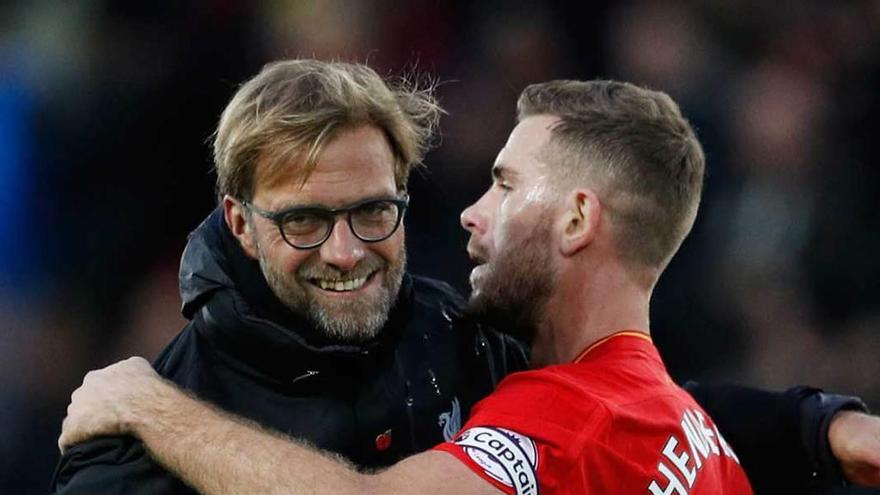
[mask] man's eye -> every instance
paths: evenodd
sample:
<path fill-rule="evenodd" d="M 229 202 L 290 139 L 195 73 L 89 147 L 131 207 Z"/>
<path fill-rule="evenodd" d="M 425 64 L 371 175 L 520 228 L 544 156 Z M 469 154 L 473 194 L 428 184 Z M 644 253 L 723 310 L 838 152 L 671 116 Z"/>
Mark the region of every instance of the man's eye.
<path fill-rule="evenodd" d="M 381 214 L 389 209 L 387 205 L 382 203 L 372 204 L 362 206 L 359 210 L 361 213 L 370 214 Z"/>
<path fill-rule="evenodd" d="M 372 204 L 367 204 L 358 208 L 358 213 L 366 215 L 372 215 L 379 216 L 384 215 L 392 211 L 395 206 L 390 203 L 370 203 Z"/>
<path fill-rule="evenodd" d="M 296 225 L 302 225 L 311 223 L 315 222 L 315 218 L 313 215 L 301 214 L 297 214 L 289 216 L 285 219 L 285 223 Z"/>
<path fill-rule="evenodd" d="M 385 220 L 394 216 L 395 211 L 394 210 L 395 206 L 393 204 L 385 202 L 378 202 L 364 205 L 358 208 L 355 212 L 355 216 L 359 219 L 376 221 Z"/>
<path fill-rule="evenodd" d="M 324 222 L 320 216 L 305 212 L 300 213 L 292 213 L 284 218 L 283 223 L 283 228 L 286 233 L 292 235 L 301 235 L 323 227 Z"/>
<path fill-rule="evenodd" d="M 506 192 L 512 190 L 512 187 L 508 184 L 504 182 L 497 182 L 496 185 L 501 189 Z"/>

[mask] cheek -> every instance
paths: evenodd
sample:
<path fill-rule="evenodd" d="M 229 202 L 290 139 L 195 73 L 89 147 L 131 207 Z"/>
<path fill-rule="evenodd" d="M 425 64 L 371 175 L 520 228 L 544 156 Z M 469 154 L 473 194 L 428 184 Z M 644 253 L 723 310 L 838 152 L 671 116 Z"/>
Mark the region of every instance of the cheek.
<path fill-rule="evenodd" d="M 288 247 L 288 250 L 281 258 L 283 264 L 282 266 L 286 273 L 296 274 L 298 270 L 312 259 L 317 259 L 318 255 L 312 251 L 296 251 Z"/>
<path fill-rule="evenodd" d="M 492 234 L 489 240 L 497 247 L 503 246 L 510 234 L 512 220 L 517 213 L 517 209 L 509 202 L 505 199 L 501 200 L 495 210 L 495 214 L 492 222 L 493 227 L 490 231 Z"/>
<path fill-rule="evenodd" d="M 545 188 L 535 187 L 526 191 L 516 190 L 500 198 L 495 209 L 496 213 L 493 224 L 496 242 L 507 242 L 509 238 L 518 237 L 529 234 L 535 228 L 540 227 L 539 220 L 541 213 L 547 209 L 547 192 Z"/>
<path fill-rule="evenodd" d="M 405 233 L 402 224 L 397 231 L 389 238 L 382 242 L 370 244 L 366 244 L 368 250 L 372 252 L 381 258 L 391 263 L 397 262 L 402 257 L 405 243 Z"/>
<path fill-rule="evenodd" d="M 487 240 L 493 249 L 495 254 L 503 250 L 504 246 L 506 245 L 509 232 L 505 222 L 499 217 L 496 222 L 492 231 Z"/>
<path fill-rule="evenodd" d="M 497 252 L 502 250 L 526 236 L 535 228 L 535 225 L 528 220 L 531 210 L 523 207 L 523 203 L 516 205 L 511 201 L 506 203 L 502 202 L 495 217 L 493 227 L 489 241 L 494 247 Z"/>
<path fill-rule="evenodd" d="M 499 237 L 507 214 L 507 205 L 506 196 L 499 193 L 494 187 L 486 194 L 485 194 L 477 204 L 485 227 L 479 236 L 480 243 L 494 252 L 496 241 Z"/>
<path fill-rule="evenodd" d="M 280 239 L 266 239 L 266 243 L 261 245 L 261 256 L 276 270 L 289 274 L 295 274 L 301 265 L 302 265 L 311 257 L 315 255 L 316 250 L 297 250 L 288 245 L 284 240 Z"/>

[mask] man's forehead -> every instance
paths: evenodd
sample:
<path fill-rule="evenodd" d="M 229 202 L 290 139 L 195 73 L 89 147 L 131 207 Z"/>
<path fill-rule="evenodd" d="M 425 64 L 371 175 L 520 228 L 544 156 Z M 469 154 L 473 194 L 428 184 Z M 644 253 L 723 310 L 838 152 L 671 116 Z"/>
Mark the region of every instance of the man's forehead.
<path fill-rule="evenodd" d="M 507 143 L 509 147 L 511 145 L 528 146 L 539 146 L 549 139 L 552 129 L 561 120 L 557 116 L 541 114 L 527 117 L 519 122 L 512 131 Z"/>
<path fill-rule="evenodd" d="M 361 200 L 396 195 L 396 182 L 394 174 L 394 158 L 384 135 L 372 126 L 363 126 L 342 133 L 330 141 L 318 156 L 314 167 L 306 169 L 304 156 L 297 156 L 289 159 L 270 174 L 258 175 L 255 197 L 264 196 L 277 207 L 299 204 L 321 204 L 333 207 L 344 206 Z"/>
<path fill-rule="evenodd" d="M 295 206 L 317 205 L 335 208 L 344 207 L 357 202 L 369 199 L 385 199 L 398 196 L 393 180 L 360 181 L 352 181 L 350 177 L 344 175 L 313 173 L 304 183 L 300 182 L 281 184 L 277 187 L 263 191 L 266 199 L 272 203 L 272 209 Z"/>
<path fill-rule="evenodd" d="M 537 115 L 525 118 L 513 129 L 506 143 L 497 156 L 494 168 L 501 168 L 505 174 L 513 173 L 528 165 L 540 162 L 540 153 L 544 144 L 550 139 L 552 127 L 559 121 L 558 117 L 547 115 Z"/>

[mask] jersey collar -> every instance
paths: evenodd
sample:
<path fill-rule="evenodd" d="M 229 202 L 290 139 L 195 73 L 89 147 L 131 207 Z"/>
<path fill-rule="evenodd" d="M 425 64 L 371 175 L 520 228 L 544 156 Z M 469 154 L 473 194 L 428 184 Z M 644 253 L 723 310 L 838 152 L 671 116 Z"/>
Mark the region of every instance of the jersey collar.
<path fill-rule="evenodd" d="M 572 364 L 578 363 L 584 359 L 589 353 L 610 340 L 620 337 L 633 337 L 640 338 L 648 342 L 653 344 L 651 337 L 645 332 L 634 330 L 623 330 L 625 331 L 620 331 L 607 336 L 591 344 L 579 354 L 577 356 L 572 362 Z"/>

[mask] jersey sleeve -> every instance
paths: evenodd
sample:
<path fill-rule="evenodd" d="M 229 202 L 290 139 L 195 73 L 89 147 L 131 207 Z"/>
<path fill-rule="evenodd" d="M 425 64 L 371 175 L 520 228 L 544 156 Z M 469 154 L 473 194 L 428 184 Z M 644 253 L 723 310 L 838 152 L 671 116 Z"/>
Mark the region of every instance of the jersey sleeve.
<path fill-rule="evenodd" d="M 503 492 L 513 495 L 532 495 L 556 491 L 560 487 L 573 488 L 572 484 L 580 481 L 566 478 L 589 439 L 607 420 L 607 411 L 597 402 L 587 402 L 568 392 L 565 385 L 552 377 L 532 372 L 513 374 L 503 381 L 495 392 L 475 406 L 467 423 L 452 441 L 439 445 L 434 449 L 449 453 L 478 475 Z M 589 493 L 585 486 L 577 493 Z"/>

